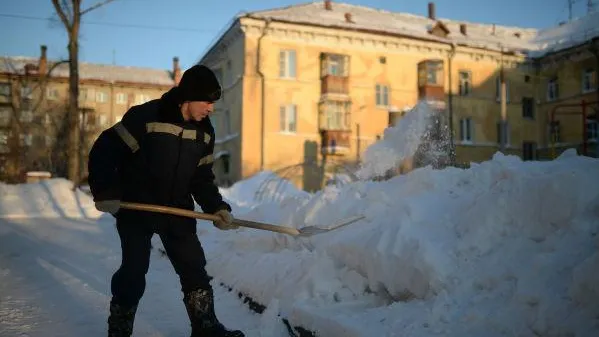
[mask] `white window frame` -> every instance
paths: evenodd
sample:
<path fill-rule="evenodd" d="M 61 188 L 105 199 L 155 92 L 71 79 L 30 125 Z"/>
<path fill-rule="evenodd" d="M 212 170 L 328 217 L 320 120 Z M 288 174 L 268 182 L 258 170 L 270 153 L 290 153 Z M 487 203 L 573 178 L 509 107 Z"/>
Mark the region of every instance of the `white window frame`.
<path fill-rule="evenodd" d="M 46 89 L 46 98 L 49 100 L 54 100 L 58 99 L 58 89 L 49 87 L 47 88 Z"/>
<path fill-rule="evenodd" d="M 0 106 L 0 126 L 6 126 L 10 125 L 10 123 L 12 115 L 12 108 L 8 106 Z"/>
<path fill-rule="evenodd" d="M 2 82 L 0 84 L 0 96 L 8 97 L 12 96 L 11 93 L 11 87 L 10 83 Z"/>
<path fill-rule="evenodd" d="M 596 87 L 596 70 L 592 69 L 586 69 L 583 71 L 582 78 L 582 93 L 589 93 L 595 91 Z"/>
<path fill-rule="evenodd" d="M 279 110 L 280 114 L 280 131 L 284 133 L 297 133 L 297 105 L 293 104 L 288 104 L 286 105 L 281 105 Z"/>
<path fill-rule="evenodd" d="M 117 104 L 118 104 L 122 105 L 127 104 L 128 96 L 128 95 L 129 94 L 120 92 L 121 93 L 117 93 L 115 99 Z"/>
<path fill-rule="evenodd" d="M 95 96 L 96 102 L 100 103 L 104 103 L 108 101 L 108 95 L 106 92 L 102 91 L 97 91 Z"/>
<path fill-rule="evenodd" d="M 375 91 L 375 105 L 378 107 L 387 108 L 390 104 L 390 88 L 388 85 L 382 84 L 376 84 Z"/>
<path fill-rule="evenodd" d="M 558 78 L 556 77 L 551 79 L 550 79 L 547 84 L 547 89 L 546 96 L 548 102 L 553 101 L 558 99 L 559 97 L 559 87 Z"/>
<path fill-rule="evenodd" d="M 20 145 L 22 146 L 31 147 L 33 143 L 33 135 L 30 133 L 21 133 L 19 136 Z"/>
<path fill-rule="evenodd" d="M 469 96 L 472 91 L 472 72 L 469 70 L 460 70 L 458 73 L 459 84 L 458 91 L 460 96 Z M 461 77 L 464 73 L 468 76 L 465 78 Z"/>
<path fill-rule="evenodd" d="M 505 129 L 506 135 L 506 141 L 505 145 L 508 146 L 510 146 L 511 142 L 511 128 L 510 123 L 506 121 L 506 131 Z M 498 121 L 497 124 L 497 142 L 500 146 L 501 144 L 501 140 L 500 131 L 501 121 Z"/>
<path fill-rule="evenodd" d="M 460 139 L 461 143 L 466 144 L 473 144 L 475 136 L 475 128 L 473 119 L 471 117 L 468 117 L 460 119 Z"/>
<path fill-rule="evenodd" d="M 598 141 L 599 139 L 599 123 L 595 120 L 587 119 L 585 124 L 586 130 L 586 135 L 587 141 Z"/>
<path fill-rule="evenodd" d="M 297 75 L 297 54 L 295 50 L 291 49 L 284 49 L 279 51 L 279 77 L 286 79 L 295 79 Z"/>
<path fill-rule="evenodd" d="M 502 77 L 498 76 L 496 78 L 496 100 L 497 102 L 501 102 L 501 78 Z M 505 80 L 506 88 L 506 103 L 509 103 L 510 101 L 510 88 L 509 83 L 506 78 Z"/>

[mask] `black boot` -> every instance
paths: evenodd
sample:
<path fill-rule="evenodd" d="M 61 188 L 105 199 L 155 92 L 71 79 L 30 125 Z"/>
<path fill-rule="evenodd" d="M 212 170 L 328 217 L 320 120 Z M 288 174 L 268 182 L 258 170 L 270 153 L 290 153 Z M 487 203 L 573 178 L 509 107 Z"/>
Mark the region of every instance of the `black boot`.
<path fill-rule="evenodd" d="M 111 301 L 110 306 L 110 315 L 108 319 L 108 337 L 130 337 L 132 334 L 135 315 L 137 309 L 137 305 L 130 307 L 124 307 Z"/>
<path fill-rule="evenodd" d="M 191 322 L 192 332 L 191 337 L 202 337 L 206 336 L 217 337 L 244 337 L 245 335 L 240 330 L 231 331 L 227 330 L 217 319 L 214 308 L 214 299 L 212 290 L 198 289 L 184 295 L 184 303 Z"/>

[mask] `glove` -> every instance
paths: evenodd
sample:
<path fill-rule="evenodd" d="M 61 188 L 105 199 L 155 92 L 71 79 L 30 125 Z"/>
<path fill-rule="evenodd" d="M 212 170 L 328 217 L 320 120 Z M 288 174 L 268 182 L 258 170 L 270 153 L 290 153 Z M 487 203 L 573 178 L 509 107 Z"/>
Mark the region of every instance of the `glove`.
<path fill-rule="evenodd" d="M 220 229 L 221 230 L 227 230 L 236 229 L 240 227 L 238 226 L 233 224 L 233 217 L 229 211 L 225 209 L 223 209 L 216 212 L 215 215 L 219 216 L 222 220 L 214 221 L 213 222 L 214 226 Z"/>
<path fill-rule="evenodd" d="M 110 213 L 114 215 L 119 211 L 120 207 L 120 200 L 101 200 L 103 201 L 99 201 L 95 202 L 95 206 L 98 211 Z"/>

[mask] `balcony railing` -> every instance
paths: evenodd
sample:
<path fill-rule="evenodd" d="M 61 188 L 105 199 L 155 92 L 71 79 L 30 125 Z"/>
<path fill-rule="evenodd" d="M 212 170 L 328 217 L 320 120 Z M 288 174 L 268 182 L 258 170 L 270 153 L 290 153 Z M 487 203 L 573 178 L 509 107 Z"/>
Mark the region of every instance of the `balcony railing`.
<path fill-rule="evenodd" d="M 321 80 L 321 94 L 349 94 L 349 77 L 329 75 L 325 75 Z"/>

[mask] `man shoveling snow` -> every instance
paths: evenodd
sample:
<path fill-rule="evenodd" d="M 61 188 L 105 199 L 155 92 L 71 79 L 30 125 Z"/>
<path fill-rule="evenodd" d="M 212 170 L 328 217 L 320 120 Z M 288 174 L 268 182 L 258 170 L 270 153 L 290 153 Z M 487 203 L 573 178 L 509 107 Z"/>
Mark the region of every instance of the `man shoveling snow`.
<path fill-rule="evenodd" d="M 203 336 L 243 337 L 242 331 L 228 331 L 218 320 L 214 311 L 214 297 L 209 275 L 205 271 L 206 262 L 203 249 L 196 235 L 196 220 L 172 215 L 151 213 L 120 208 L 121 201 L 136 202 L 169 206 L 193 210 L 195 200 L 205 212 L 216 214 L 221 218 L 213 224 L 223 230 L 238 228 L 232 222 L 231 207 L 223 199 L 214 181 L 212 170 L 215 136 L 214 129 L 208 117 L 212 111 L 214 102 L 221 98 L 221 87 L 213 72 L 205 66 L 194 66 L 184 73 L 179 85 L 167 92 L 160 98 L 132 108 L 124 115 L 123 120 L 102 133 L 91 149 L 89 163 L 89 184 L 98 210 L 111 213 L 115 216 L 122 249 L 122 264 L 113 276 L 111 285 L 112 293 L 108 323 L 108 333 L 110 337 L 131 336 L 138 304 L 145 290 L 145 276 L 148 271 L 152 236 L 156 233 L 160 236 L 167 254 L 180 279 L 185 305 L 192 325 L 192 337 Z"/>

